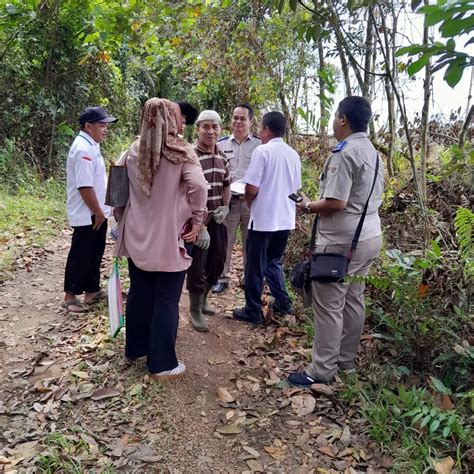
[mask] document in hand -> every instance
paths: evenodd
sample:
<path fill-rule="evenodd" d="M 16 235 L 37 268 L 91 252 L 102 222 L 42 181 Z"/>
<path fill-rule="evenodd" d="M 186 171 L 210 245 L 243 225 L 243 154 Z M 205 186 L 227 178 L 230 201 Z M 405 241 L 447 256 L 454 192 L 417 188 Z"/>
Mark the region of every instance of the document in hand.
<path fill-rule="evenodd" d="M 239 180 L 232 183 L 231 182 L 230 189 L 232 194 L 237 195 L 244 195 L 245 193 L 245 188 L 246 184 L 244 181 L 240 180 Z"/>
<path fill-rule="evenodd" d="M 118 334 L 121 328 L 124 327 L 124 311 L 120 278 L 118 258 L 114 258 L 112 271 L 108 280 L 108 307 L 109 311 L 110 335 L 115 338 Z"/>

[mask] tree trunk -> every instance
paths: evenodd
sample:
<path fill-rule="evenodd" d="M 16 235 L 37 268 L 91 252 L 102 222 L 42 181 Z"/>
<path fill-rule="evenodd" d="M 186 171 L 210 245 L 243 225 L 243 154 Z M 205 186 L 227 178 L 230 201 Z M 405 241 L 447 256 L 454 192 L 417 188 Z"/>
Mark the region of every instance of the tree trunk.
<path fill-rule="evenodd" d="M 372 61 L 373 41 L 373 24 L 372 17 L 369 15 L 367 22 L 366 38 L 365 43 L 364 74 L 363 84 L 362 91 L 362 96 L 366 98 L 367 100 L 371 101 L 370 92 L 372 77 L 370 71 L 372 70 L 371 65 Z"/>
<path fill-rule="evenodd" d="M 326 96 L 326 87 L 324 79 L 319 74 L 318 78 L 319 84 L 320 112 L 320 120 L 319 129 L 322 139 L 325 140 L 327 135 L 327 131 L 328 111 L 322 98 Z M 325 66 L 324 50 L 321 37 L 320 39 L 319 37 L 318 42 L 319 70 L 324 70 Z"/>
<path fill-rule="evenodd" d="M 346 96 L 352 96 L 352 92 L 351 88 L 349 68 L 345 52 L 343 47 L 338 39 L 336 39 L 336 42 L 340 60 L 341 64 L 341 68 L 343 73 L 344 81 L 345 86 Z"/>
<path fill-rule="evenodd" d="M 395 106 L 393 88 L 388 77 L 384 77 L 384 84 L 387 96 L 388 116 L 389 135 L 387 161 L 387 170 L 389 177 L 393 178 L 394 174 L 393 154 L 394 142 L 396 138 L 396 129 Z M 387 51 L 387 57 L 389 61 L 393 56 L 393 50 L 390 44 L 390 38 L 392 41 L 396 40 L 394 36 L 389 37 L 385 16 L 381 14 L 381 22 L 383 29 L 383 34 L 385 46 L 385 50 Z M 392 33 L 393 31 L 394 25 L 392 25 Z M 392 67 L 392 73 L 394 73 Z"/>
<path fill-rule="evenodd" d="M 423 97 L 424 96 L 421 120 L 421 132 L 420 171 L 420 187 L 425 197 L 426 195 L 426 163 L 428 151 L 428 139 L 429 117 L 429 106 L 431 91 L 431 63 L 429 60 L 425 68 L 425 75 L 423 91 L 424 91 Z M 429 27 L 424 27 L 423 34 L 423 44 L 427 46 L 429 39 Z M 423 4 L 428 5 L 428 0 L 425 0 Z"/>

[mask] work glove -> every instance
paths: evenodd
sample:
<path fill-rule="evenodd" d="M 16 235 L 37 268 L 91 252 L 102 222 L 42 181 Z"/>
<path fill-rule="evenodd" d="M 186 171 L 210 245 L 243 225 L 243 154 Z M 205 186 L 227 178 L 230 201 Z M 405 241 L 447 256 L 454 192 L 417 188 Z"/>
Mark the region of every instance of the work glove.
<path fill-rule="evenodd" d="M 206 228 L 204 228 L 199 231 L 197 239 L 196 238 L 195 246 L 203 250 L 207 250 L 209 248 L 210 244 L 210 236 Z"/>
<path fill-rule="evenodd" d="M 213 217 L 216 223 L 218 224 L 222 224 L 227 216 L 229 212 L 229 206 L 219 206 L 214 210 Z"/>

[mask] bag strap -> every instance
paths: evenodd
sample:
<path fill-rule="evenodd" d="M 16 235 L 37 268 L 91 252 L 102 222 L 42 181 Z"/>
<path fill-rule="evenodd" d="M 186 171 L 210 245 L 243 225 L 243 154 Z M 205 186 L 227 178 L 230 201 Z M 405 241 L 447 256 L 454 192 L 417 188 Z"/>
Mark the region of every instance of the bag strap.
<path fill-rule="evenodd" d="M 310 252 L 313 253 L 315 248 L 316 238 L 318 225 L 319 219 L 319 213 L 315 218 L 313 223 L 311 236 L 310 245 Z"/>
<path fill-rule="evenodd" d="M 377 155 L 374 178 L 369 195 L 366 202 L 355 233 L 348 255 L 349 262 L 352 258 L 353 252 L 355 252 L 362 229 L 367 212 L 368 207 L 370 199 L 373 193 L 378 175 L 379 167 L 379 155 Z"/>

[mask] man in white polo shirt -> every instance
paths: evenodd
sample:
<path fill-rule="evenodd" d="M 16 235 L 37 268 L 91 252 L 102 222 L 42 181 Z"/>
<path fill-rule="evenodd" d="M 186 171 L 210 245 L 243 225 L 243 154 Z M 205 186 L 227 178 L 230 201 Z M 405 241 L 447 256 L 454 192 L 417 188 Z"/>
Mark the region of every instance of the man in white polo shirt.
<path fill-rule="evenodd" d="M 286 128 L 286 118 L 279 112 L 270 112 L 263 116 L 259 135 L 263 144 L 255 149 L 251 162 L 243 180 L 246 184 L 245 199 L 250 211 L 249 231 L 246 243 L 247 263 L 245 270 L 245 308 L 234 309 L 233 315 L 235 319 L 254 324 L 263 324 L 261 296 L 265 279 L 275 300 L 273 307 L 275 312 L 283 314 L 292 313 L 293 309 L 286 289 L 281 259 L 285 251 L 290 230 L 295 229 L 295 203 L 287 197 L 301 188 L 301 162 L 298 153 L 283 141 Z"/>
<path fill-rule="evenodd" d="M 65 294 L 63 303 L 63 307 L 71 312 L 84 312 L 84 306 L 78 299 L 78 295 L 84 294 L 84 304 L 91 304 L 99 300 L 102 295 L 100 288 L 100 267 L 105 247 L 107 227 L 107 219 L 110 214 L 110 208 L 105 205 L 105 197 L 107 180 L 105 165 L 100 149 L 100 143 L 106 139 L 108 124 L 118 121 L 115 117 L 109 116 L 103 107 L 87 107 L 81 115 L 79 119 L 81 130 L 71 146 L 67 160 L 67 212 L 70 225 L 74 229 L 71 246 L 66 265 L 64 287 Z"/>

